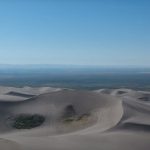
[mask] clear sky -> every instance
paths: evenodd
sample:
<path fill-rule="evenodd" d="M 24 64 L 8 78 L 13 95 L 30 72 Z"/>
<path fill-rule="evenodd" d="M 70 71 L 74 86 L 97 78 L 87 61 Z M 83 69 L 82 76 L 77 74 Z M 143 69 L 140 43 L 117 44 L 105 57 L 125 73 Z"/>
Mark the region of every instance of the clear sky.
<path fill-rule="evenodd" d="M 87 65 L 123 65 L 128 66 L 132 65 L 139 66 L 150 66 L 150 0 L 0 0 L 0 64 L 64 64 Z"/>

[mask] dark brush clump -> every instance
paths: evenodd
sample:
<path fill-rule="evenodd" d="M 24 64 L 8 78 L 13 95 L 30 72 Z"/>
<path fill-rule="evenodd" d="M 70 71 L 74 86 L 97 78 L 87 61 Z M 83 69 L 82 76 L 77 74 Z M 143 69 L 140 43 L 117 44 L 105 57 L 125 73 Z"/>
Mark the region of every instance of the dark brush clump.
<path fill-rule="evenodd" d="M 13 127 L 17 129 L 29 129 L 37 127 L 44 123 L 45 119 L 45 117 L 41 115 L 35 114 L 32 115 L 28 114 L 22 114 L 18 116 L 14 119 Z"/>

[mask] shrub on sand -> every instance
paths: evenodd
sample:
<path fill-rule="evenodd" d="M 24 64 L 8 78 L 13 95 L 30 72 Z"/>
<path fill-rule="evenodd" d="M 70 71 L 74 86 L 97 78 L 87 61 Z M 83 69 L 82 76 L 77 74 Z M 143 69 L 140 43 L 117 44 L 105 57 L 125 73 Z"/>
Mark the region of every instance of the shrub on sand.
<path fill-rule="evenodd" d="M 35 114 L 31 115 L 29 114 L 22 114 L 18 116 L 14 119 L 13 126 L 14 128 L 19 129 L 29 129 L 37 127 L 44 123 L 45 119 L 45 117 L 41 115 Z"/>

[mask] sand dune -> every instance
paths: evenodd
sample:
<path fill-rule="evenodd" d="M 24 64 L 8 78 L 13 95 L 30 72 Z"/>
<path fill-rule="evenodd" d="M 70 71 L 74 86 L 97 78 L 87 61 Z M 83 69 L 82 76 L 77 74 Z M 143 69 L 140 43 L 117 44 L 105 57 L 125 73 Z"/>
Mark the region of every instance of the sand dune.
<path fill-rule="evenodd" d="M 28 87 L 22 88 L 4 87 L 0 87 L 0 139 L 0 149 L 15 150 L 68 150 L 111 150 L 147 150 L 150 146 L 149 142 L 150 136 L 150 116 L 149 118 L 150 111 L 149 92 L 137 91 L 126 89 L 104 89 L 93 91 L 65 90 L 46 87 L 42 88 L 32 88 Z M 3 98 L 4 95 L 10 98 Z"/>

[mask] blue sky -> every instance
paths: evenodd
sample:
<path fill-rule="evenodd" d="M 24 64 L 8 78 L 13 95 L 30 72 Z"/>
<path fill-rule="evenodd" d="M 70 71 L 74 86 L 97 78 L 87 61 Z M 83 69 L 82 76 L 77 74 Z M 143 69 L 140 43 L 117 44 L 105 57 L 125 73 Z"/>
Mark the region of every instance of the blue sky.
<path fill-rule="evenodd" d="M 0 0 L 0 64 L 67 64 L 84 65 L 117 66 L 119 65 L 124 66 L 150 66 L 150 0 L 12 0 Z"/>

